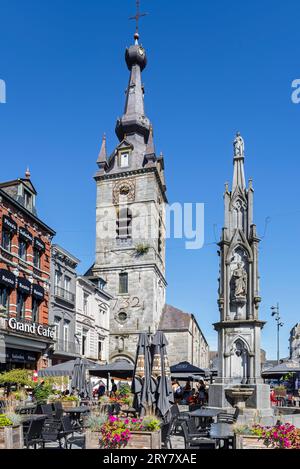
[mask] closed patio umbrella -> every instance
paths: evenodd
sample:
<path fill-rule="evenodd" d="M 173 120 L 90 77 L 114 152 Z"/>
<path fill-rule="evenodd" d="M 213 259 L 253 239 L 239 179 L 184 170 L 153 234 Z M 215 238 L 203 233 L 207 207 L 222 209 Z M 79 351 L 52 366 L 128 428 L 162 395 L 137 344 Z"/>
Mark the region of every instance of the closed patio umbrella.
<path fill-rule="evenodd" d="M 79 394 L 81 385 L 81 360 L 80 358 L 76 358 L 73 369 L 72 375 L 71 386 L 72 390 L 73 390 Z"/>
<path fill-rule="evenodd" d="M 134 395 L 133 407 L 143 416 L 147 414 L 151 410 L 155 400 L 155 382 L 151 374 L 151 353 L 149 340 L 147 333 L 140 333 L 136 355 L 136 359 L 134 373 L 134 377 L 132 383 L 132 392 Z"/>
<path fill-rule="evenodd" d="M 90 381 L 87 378 L 87 373 L 88 367 L 87 363 L 83 360 L 78 357 L 75 361 L 72 377 L 71 386 L 77 392 L 80 397 L 85 398 L 91 398 L 92 393 Z"/>
<path fill-rule="evenodd" d="M 157 378 L 156 395 L 156 409 L 158 416 L 160 416 L 165 423 L 169 422 L 171 418 L 171 408 L 174 403 L 174 397 L 171 383 L 170 370 L 166 346 L 167 348 L 168 342 L 163 332 L 157 331 L 154 336 L 152 342 L 153 354 L 152 375 Z"/>

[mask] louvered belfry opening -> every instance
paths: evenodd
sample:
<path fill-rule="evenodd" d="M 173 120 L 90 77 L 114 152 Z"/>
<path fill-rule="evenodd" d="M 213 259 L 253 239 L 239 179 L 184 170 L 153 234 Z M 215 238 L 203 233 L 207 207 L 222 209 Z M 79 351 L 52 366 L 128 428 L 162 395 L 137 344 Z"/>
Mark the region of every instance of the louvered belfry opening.
<path fill-rule="evenodd" d="M 131 239 L 132 237 L 132 214 L 130 209 L 128 208 L 122 208 L 118 210 L 117 215 L 117 230 L 116 228 L 117 234 L 117 238 L 120 239 Z"/>

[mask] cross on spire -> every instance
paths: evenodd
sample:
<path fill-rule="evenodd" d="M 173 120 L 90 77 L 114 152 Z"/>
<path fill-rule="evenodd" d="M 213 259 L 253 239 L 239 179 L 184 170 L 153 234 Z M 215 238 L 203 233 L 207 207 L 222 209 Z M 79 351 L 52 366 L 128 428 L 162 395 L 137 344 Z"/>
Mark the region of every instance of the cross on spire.
<path fill-rule="evenodd" d="M 136 27 L 135 38 L 137 40 L 139 36 L 138 30 L 139 32 L 139 22 L 140 18 L 145 16 L 149 14 L 147 13 L 140 13 L 140 0 L 136 0 L 136 15 L 129 18 L 131 20 L 135 20 L 136 22 Z"/>

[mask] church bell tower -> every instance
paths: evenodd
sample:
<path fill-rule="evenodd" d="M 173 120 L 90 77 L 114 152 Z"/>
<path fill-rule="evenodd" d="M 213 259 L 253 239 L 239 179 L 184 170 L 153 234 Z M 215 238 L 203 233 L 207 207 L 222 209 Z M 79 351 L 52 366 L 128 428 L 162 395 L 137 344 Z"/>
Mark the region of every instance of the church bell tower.
<path fill-rule="evenodd" d="M 156 156 L 153 127 L 145 112 L 144 97 L 145 90 L 142 81 L 142 73 L 147 64 L 146 51 L 139 41 L 139 35 L 137 31 L 134 36 L 134 44 L 125 50 L 125 60 L 130 74 L 127 88 L 124 113 L 117 121 L 115 130 L 119 143 L 109 156 L 107 152 L 107 141 L 104 135 L 97 163 L 98 170 L 95 176 L 97 188 L 96 217 L 96 250 L 95 263 L 92 270 L 94 276 L 103 278 L 107 283 L 107 289 L 114 297 L 111 303 L 110 330 L 110 361 L 120 357 L 134 361 L 139 332 L 149 332 L 153 333 L 157 330 L 165 301 L 165 216 L 166 190 L 164 174 L 164 159 L 162 155 Z"/>

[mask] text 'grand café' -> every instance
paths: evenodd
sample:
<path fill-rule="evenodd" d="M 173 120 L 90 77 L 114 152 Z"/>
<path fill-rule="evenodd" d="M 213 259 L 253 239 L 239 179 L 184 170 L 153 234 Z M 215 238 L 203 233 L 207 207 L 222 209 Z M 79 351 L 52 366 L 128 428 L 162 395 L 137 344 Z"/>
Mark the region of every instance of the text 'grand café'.
<path fill-rule="evenodd" d="M 0 234 L 1 238 L 0 253 L 0 371 L 21 367 L 36 370 L 48 366 L 48 351 L 54 341 L 54 329 L 48 325 L 48 314 L 50 278 L 50 257 L 51 242 L 55 232 L 38 218 L 35 206 L 36 197 L 37 193 L 30 179 L 30 174 L 28 169 L 24 178 L 0 184 Z"/>

